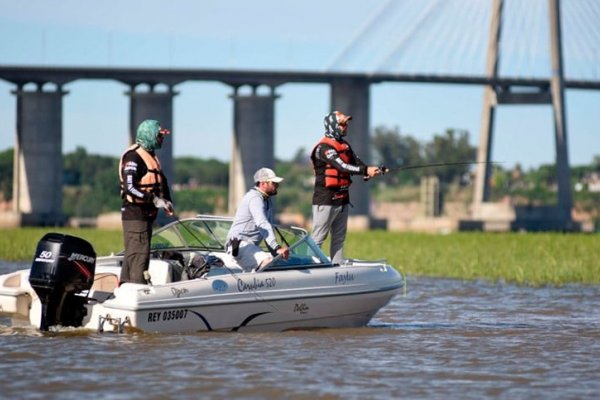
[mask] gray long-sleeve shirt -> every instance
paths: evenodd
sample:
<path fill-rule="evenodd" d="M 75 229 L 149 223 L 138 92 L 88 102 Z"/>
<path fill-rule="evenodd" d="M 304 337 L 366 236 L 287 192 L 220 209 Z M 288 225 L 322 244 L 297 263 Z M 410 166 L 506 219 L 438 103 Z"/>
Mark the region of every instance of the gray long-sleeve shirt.
<path fill-rule="evenodd" d="M 273 217 L 271 199 L 262 193 L 256 188 L 252 188 L 245 194 L 238 207 L 235 215 L 233 223 L 227 235 L 227 240 L 234 238 L 247 241 L 257 245 L 264 239 L 271 249 L 279 248 L 272 225 Z"/>

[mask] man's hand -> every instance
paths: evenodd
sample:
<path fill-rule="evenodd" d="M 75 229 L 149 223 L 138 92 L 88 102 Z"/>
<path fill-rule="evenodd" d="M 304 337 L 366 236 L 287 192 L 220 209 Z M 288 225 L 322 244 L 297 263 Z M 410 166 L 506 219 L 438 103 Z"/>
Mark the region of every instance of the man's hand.
<path fill-rule="evenodd" d="M 380 175 L 384 172 L 380 167 L 376 166 L 368 166 L 363 177 L 364 180 L 366 181 L 376 176 Z"/>
<path fill-rule="evenodd" d="M 174 211 L 173 205 L 172 205 L 171 201 L 156 196 L 153 200 L 153 204 L 154 204 L 156 208 L 163 208 L 168 215 L 173 215 Z"/>
<path fill-rule="evenodd" d="M 287 260 L 289 257 L 289 248 L 285 247 L 282 247 L 277 250 L 277 254 L 282 256 L 281 257 L 285 260 Z"/>

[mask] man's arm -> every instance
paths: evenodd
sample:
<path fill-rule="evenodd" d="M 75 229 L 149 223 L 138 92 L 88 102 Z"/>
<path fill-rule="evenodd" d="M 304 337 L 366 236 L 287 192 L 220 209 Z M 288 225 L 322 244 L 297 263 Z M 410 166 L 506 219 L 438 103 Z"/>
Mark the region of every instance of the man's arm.
<path fill-rule="evenodd" d="M 167 179 L 165 175 L 161 172 L 162 182 L 162 191 L 166 200 L 173 201 Z"/>
<path fill-rule="evenodd" d="M 358 159 L 359 163 L 355 164 L 347 163 L 342 159 L 337 151 L 332 147 L 326 144 L 320 144 L 317 148 L 315 152 L 316 158 L 322 161 L 331 165 L 338 170 L 342 172 L 346 172 L 353 175 L 365 174 L 367 166 Z M 358 158 L 354 157 L 355 161 Z"/>
<path fill-rule="evenodd" d="M 276 239 L 273 228 L 265 213 L 262 199 L 258 197 L 252 199 L 249 203 L 249 210 L 256 226 L 260 230 L 265 241 L 270 248 L 275 249 L 280 247 Z"/>

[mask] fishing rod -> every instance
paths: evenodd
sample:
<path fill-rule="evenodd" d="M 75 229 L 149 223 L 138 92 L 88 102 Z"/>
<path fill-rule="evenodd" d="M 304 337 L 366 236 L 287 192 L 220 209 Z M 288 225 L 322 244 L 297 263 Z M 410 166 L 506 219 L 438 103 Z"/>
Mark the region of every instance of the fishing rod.
<path fill-rule="evenodd" d="M 290 246 L 288 242 L 277 226 L 274 226 L 274 230 L 279 234 L 280 238 L 289 249 Z"/>
<path fill-rule="evenodd" d="M 382 174 L 382 175 L 393 172 L 397 172 L 405 170 L 417 169 L 426 168 L 432 168 L 448 166 L 468 165 L 477 164 L 491 164 L 489 165 L 501 164 L 501 162 L 491 161 L 460 161 L 456 162 L 445 162 L 441 163 L 419 164 L 413 165 L 401 166 L 390 168 L 380 164 L 379 168 Z M 367 177 L 365 180 L 371 179 Z"/>
<path fill-rule="evenodd" d="M 484 164 L 490 164 L 492 165 L 497 164 L 501 164 L 501 162 L 491 161 L 460 161 L 456 162 L 433 163 L 429 164 L 419 164 L 415 165 L 401 166 L 393 168 L 389 168 L 382 165 L 380 168 L 384 174 L 386 173 L 404 170 L 416 169 L 433 167 L 456 166 L 461 165 Z"/>

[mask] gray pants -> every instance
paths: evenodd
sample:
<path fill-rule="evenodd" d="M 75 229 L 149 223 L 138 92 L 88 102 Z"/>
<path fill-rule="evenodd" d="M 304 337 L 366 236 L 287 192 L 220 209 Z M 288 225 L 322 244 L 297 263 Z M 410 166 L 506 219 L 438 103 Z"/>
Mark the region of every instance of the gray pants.
<path fill-rule="evenodd" d="M 129 282 L 145 284 L 144 271 L 148 270 L 150 259 L 150 245 L 153 221 L 127 220 L 122 220 L 125 251 L 120 279 L 120 283 Z"/>
<path fill-rule="evenodd" d="M 330 256 L 332 263 L 336 264 L 343 262 L 343 249 L 346 236 L 349 211 L 348 210 L 348 205 L 339 206 L 317 205 L 312 205 L 313 229 L 312 236 L 317 245 L 321 246 L 326 239 L 329 232 L 331 232 L 330 251 Z"/>

